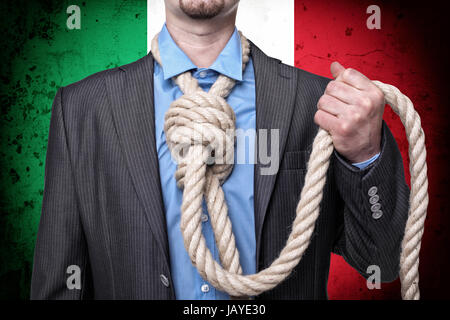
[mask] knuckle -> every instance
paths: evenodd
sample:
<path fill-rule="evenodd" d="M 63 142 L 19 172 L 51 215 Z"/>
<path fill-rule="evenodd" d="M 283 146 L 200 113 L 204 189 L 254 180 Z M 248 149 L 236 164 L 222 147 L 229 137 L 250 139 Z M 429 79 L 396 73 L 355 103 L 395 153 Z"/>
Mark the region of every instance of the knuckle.
<path fill-rule="evenodd" d="M 361 113 L 359 112 L 354 112 L 352 115 L 352 121 L 355 123 L 360 123 L 363 117 Z"/>
<path fill-rule="evenodd" d="M 320 112 L 322 111 L 319 110 L 315 113 L 314 118 L 314 122 L 319 125 L 320 124 L 321 116 Z"/>
<path fill-rule="evenodd" d="M 330 81 L 327 85 L 325 92 L 333 92 L 335 90 L 336 86 L 336 81 L 332 80 L 334 81 Z"/>
<path fill-rule="evenodd" d="M 318 101 L 317 105 L 320 110 L 324 105 L 325 95 L 322 95 Z"/>
<path fill-rule="evenodd" d="M 343 76 L 345 79 L 349 79 L 352 78 L 355 74 L 355 70 L 352 68 L 348 68 L 343 72 Z"/>
<path fill-rule="evenodd" d="M 330 96 L 329 96 L 325 94 L 326 95 L 322 95 L 321 98 L 320 98 L 318 103 L 319 107 L 323 107 L 330 103 Z"/>
<path fill-rule="evenodd" d="M 351 127 L 349 123 L 347 121 L 343 121 L 340 125 L 339 127 L 340 133 L 342 136 L 346 136 L 349 135 Z"/>
<path fill-rule="evenodd" d="M 361 98 L 360 96 L 359 102 L 360 106 L 364 107 L 365 108 L 371 108 L 373 104 L 371 99 L 370 98 L 366 96 L 362 96 Z"/>

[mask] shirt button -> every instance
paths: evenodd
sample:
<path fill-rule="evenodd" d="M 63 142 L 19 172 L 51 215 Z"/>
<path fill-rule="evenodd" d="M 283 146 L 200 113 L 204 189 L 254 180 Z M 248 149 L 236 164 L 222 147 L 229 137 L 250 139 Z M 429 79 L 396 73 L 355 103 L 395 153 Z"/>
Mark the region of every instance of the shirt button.
<path fill-rule="evenodd" d="M 370 196 L 374 196 L 377 192 L 378 190 L 376 186 L 372 186 L 368 191 L 368 195 Z"/>
<path fill-rule="evenodd" d="M 374 212 L 379 211 L 381 208 L 381 204 L 379 203 L 377 203 L 371 206 L 371 211 Z"/>
<path fill-rule="evenodd" d="M 199 74 L 199 75 L 201 78 L 205 78 L 207 76 L 207 72 L 205 71 L 201 71 Z"/>
<path fill-rule="evenodd" d="M 205 293 L 209 292 L 209 288 L 210 289 L 208 284 L 204 284 L 201 286 L 201 290 L 204 294 Z"/>
<path fill-rule="evenodd" d="M 372 217 L 373 219 L 377 219 L 382 218 L 380 217 L 384 214 L 383 213 L 381 210 L 377 210 L 379 211 L 376 211 L 372 213 Z"/>
<path fill-rule="evenodd" d="M 371 197 L 370 196 L 369 203 L 373 205 L 374 204 L 376 204 L 379 200 L 379 196 L 377 195 L 375 195 Z"/>
<path fill-rule="evenodd" d="M 208 215 L 204 214 L 202 214 L 201 217 L 201 221 L 203 222 L 207 222 L 208 220 Z"/>
<path fill-rule="evenodd" d="M 169 287 L 169 281 L 167 277 L 163 274 L 161 274 L 160 277 L 160 279 L 162 283 L 165 287 Z"/>

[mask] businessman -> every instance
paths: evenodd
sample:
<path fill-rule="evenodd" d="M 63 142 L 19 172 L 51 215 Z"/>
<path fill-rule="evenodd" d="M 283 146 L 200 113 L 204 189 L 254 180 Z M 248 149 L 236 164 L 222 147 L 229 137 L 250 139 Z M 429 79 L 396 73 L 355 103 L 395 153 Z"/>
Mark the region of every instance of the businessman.
<path fill-rule="evenodd" d="M 269 266 L 285 245 L 303 184 L 312 143 L 319 126 L 331 133 L 335 150 L 332 156 L 320 212 L 311 242 L 300 262 L 289 277 L 273 289 L 260 295 L 255 299 L 326 299 L 331 251 L 339 254 L 365 278 L 369 266 L 378 265 L 382 281 L 392 281 L 398 277 L 400 246 L 407 217 L 409 190 L 405 182 L 401 155 L 392 134 L 382 119 L 385 102 L 382 92 L 363 74 L 334 62 L 330 67 L 334 79 L 327 79 L 287 65 L 266 55 L 251 41 L 248 61 L 243 69 L 241 37 L 234 26 L 239 0 L 165 0 L 166 20 L 157 38 L 161 63 L 151 53 L 131 64 L 97 73 L 78 82 L 59 89 L 53 104 L 47 155 L 43 206 L 35 252 L 31 299 L 228 299 L 228 294 L 217 290 L 200 276 L 186 252 L 180 227 L 180 208 L 183 196 L 175 177 L 177 166 L 167 145 L 164 118 L 171 103 L 184 94 L 175 80 L 178 75 L 189 72 L 203 90 L 208 91 L 220 75 L 233 79 L 235 83 L 226 100 L 234 111 L 236 128 L 246 130 L 279 129 L 279 167 L 275 174 L 261 175 L 261 163 L 236 163 L 223 187 L 243 274 L 252 274 Z M 202 232 L 215 259 L 220 260 L 206 205 L 202 217 Z M 78 286 L 70 286 L 68 270 L 79 270 Z"/>

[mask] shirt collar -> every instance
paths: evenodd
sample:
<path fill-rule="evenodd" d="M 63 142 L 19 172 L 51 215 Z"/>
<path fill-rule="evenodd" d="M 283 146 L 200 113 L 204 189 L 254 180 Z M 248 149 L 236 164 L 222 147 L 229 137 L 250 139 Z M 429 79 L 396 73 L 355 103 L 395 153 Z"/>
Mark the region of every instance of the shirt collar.
<path fill-rule="evenodd" d="M 158 42 L 160 54 L 163 66 L 162 67 L 165 80 L 184 72 L 193 69 L 197 69 L 197 67 L 177 45 L 171 36 L 167 29 L 167 28 L 165 23 L 158 37 Z M 242 51 L 240 37 L 236 27 L 233 33 L 226 45 L 217 58 L 208 69 L 210 69 L 234 79 L 240 81 L 242 80 Z"/>

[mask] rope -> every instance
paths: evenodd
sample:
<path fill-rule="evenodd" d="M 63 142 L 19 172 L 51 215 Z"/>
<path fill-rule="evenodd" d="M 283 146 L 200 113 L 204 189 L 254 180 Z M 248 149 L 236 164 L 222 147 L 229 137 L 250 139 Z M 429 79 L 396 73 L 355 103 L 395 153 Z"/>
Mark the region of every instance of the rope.
<path fill-rule="evenodd" d="M 203 278 L 219 290 L 229 293 L 233 297 L 258 295 L 275 287 L 287 277 L 298 264 L 310 242 L 318 216 L 331 155 L 333 151 L 333 142 L 329 133 L 320 128 L 314 140 L 304 184 L 289 238 L 279 255 L 268 268 L 251 275 L 243 275 L 222 186 L 233 169 L 234 151 L 235 115 L 232 109 L 225 100 L 235 84 L 234 80 L 220 74 L 208 93 L 199 88 L 197 80 L 188 71 L 172 78 L 184 94 L 178 99 L 173 101 L 165 115 L 164 129 L 168 146 L 178 165 L 175 175 L 178 187 L 183 188 L 183 199 L 181 207 L 181 229 L 185 247 L 193 264 Z M 428 202 L 428 185 L 426 159 L 425 138 L 419 115 L 414 109 L 412 102 L 395 87 L 376 81 L 372 82 L 384 92 L 386 101 L 400 118 L 405 128 L 409 144 L 411 182 L 410 205 L 405 232 L 401 247 L 400 269 L 402 299 L 419 299 L 418 274 L 419 254 Z M 216 261 L 207 247 L 202 231 L 201 213 L 203 197 L 206 202 L 213 230 L 221 264 Z M 246 38 L 240 33 L 242 52 L 243 70 L 249 60 L 250 46 Z M 158 45 L 158 34 L 152 41 L 152 53 L 157 62 L 162 65 Z"/>

